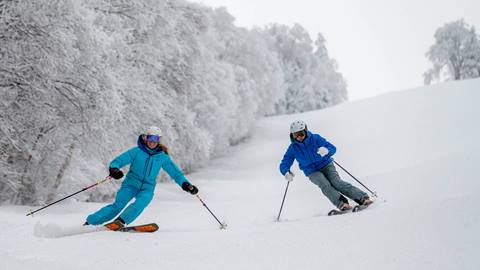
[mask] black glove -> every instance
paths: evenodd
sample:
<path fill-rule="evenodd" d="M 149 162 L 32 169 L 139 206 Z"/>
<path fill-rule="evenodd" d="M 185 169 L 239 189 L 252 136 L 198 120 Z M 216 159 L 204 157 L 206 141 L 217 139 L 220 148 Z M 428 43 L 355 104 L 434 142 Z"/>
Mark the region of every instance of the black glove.
<path fill-rule="evenodd" d="M 109 168 L 109 176 L 113 178 L 119 180 L 117 179 L 121 179 L 124 175 L 122 171 L 120 169 L 116 168 Z"/>
<path fill-rule="evenodd" d="M 192 193 L 190 194 L 194 195 L 198 193 L 198 188 L 196 186 L 189 184 L 191 183 L 185 182 L 182 185 L 182 189 L 186 191 L 187 192 Z"/>

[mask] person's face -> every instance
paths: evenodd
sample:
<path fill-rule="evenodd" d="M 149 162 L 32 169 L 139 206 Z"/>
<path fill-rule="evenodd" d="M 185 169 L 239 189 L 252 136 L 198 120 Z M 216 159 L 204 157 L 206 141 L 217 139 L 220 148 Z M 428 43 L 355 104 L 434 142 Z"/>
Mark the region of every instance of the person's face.
<path fill-rule="evenodd" d="M 293 133 L 293 135 L 294 139 L 300 142 L 304 142 L 302 141 L 304 140 L 306 136 L 306 132 L 302 130 L 302 131 L 297 132 Z"/>
<path fill-rule="evenodd" d="M 148 141 L 147 142 L 147 146 L 151 149 L 155 149 L 158 145 L 159 144 L 158 142 Z"/>
<path fill-rule="evenodd" d="M 159 144 L 160 140 L 160 136 L 154 135 L 147 135 L 146 138 L 146 143 L 149 149 L 155 149 Z"/>

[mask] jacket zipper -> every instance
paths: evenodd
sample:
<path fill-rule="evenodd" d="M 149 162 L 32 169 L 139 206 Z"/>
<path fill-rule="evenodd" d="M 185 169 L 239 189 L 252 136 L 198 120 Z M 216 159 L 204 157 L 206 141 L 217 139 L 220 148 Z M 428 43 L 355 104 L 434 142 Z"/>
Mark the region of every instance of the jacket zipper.
<path fill-rule="evenodd" d="M 148 175 L 149 177 L 151 175 L 152 167 L 153 169 L 153 164 L 151 164 L 150 167 Z"/>
<path fill-rule="evenodd" d="M 142 183 L 139 189 L 139 191 L 141 190 L 145 182 L 147 175 L 147 171 L 151 156 L 149 155 L 147 159 L 146 166 L 145 164 L 144 171 L 144 176 L 142 180 Z"/>

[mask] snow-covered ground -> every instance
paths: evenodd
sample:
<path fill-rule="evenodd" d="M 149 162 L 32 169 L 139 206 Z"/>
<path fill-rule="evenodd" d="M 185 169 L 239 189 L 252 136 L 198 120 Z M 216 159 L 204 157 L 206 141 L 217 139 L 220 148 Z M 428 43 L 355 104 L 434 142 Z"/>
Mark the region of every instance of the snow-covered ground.
<path fill-rule="evenodd" d="M 219 218 L 228 224 L 228 230 L 219 230 L 217 223 L 196 198 L 184 192 L 173 183 L 158 184 L 154 201 L 135 223 L 157 222 L 161 229 L 153 234 L 132 234 L 103 231 L 50 239 L 49 233 L 61 233 L 55 226 L 71 227 L 82 223 L 86 215 L 104 205 L 71 201 L 42 211 L 32 218 L 24 216 L 31 207 L 7 206 L 0 207 L 0 269 L 199 269 L 402 269 L 479 269 L 480 235 L 480 211 L 476 204 L 480 191 L 480 151 L 480 105 L 480 80 L 469 80 L 393 93 L 374 98 L 345 104 L 324 110 L 295 115 L 268 118 L 258 121 L 252 138 L 206 168 L 187 177 L 200 188 L 200 195 Z M 325 214 L 333 208 L 317 187 L 308 181 L 294 164 L 293 169 L 297 176 L 290 186 L 280 222 L 275 222 L 286 183 L 278 171 L 278 164 L 288 144 L 288 126 L 293 119 L 304 119 L 311 130 L 321 134 L 337 146 L 336 160 L 377 193 L 380 198 L 372 207 L 360 213 L 329 217 Z M 358 185 L 342 171 L 343 179 Z"/>

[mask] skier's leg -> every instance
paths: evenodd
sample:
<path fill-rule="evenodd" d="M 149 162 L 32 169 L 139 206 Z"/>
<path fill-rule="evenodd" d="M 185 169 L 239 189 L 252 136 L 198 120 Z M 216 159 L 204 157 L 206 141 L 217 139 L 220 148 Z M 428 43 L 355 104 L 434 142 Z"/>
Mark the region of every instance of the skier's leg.
<path fill-rule="evenodd" d="M 330 182 L 332 186 L 346 196 L 358 203 L 361 204 L 363 198 L 368 197 L 368 194 L 356 187 L 347 182 L 342 180 L 339 175 L 333 163 L 331 163 L 321 170 Z"/>
<path fill-rule="evenodd" d="M 120 215 L 120 218 L 124 220 L 126 224 L 129 224 L 135 220 L 142 212 L 151 201 L 154 195 L 153 190 L 141 190 L 137 195 L 135 201 L 128 206 Z"/>
<path fill-rule="evenodd" d="M 311 181 L 312 182 L 318 186 L 319 186 L 323 193 L 331 202 L 334 205 L 338 208 L 340 208 L 343 204 L 348 202 L 346 198 L 337 190 L 334 188 L 322 172 L 318 171 L 313 173 L 308 176 Z"/>
<path fill-rule="evenodd" d="M 114 218 L 127 204 L 135 195 L 139 191 L 131 186 L 123 185 L 118 191 L 114 202 L 102 208 L 96 212 L 88 216 L 87 219 L 88 224 L 95 225 L 101 224 Z"/>

